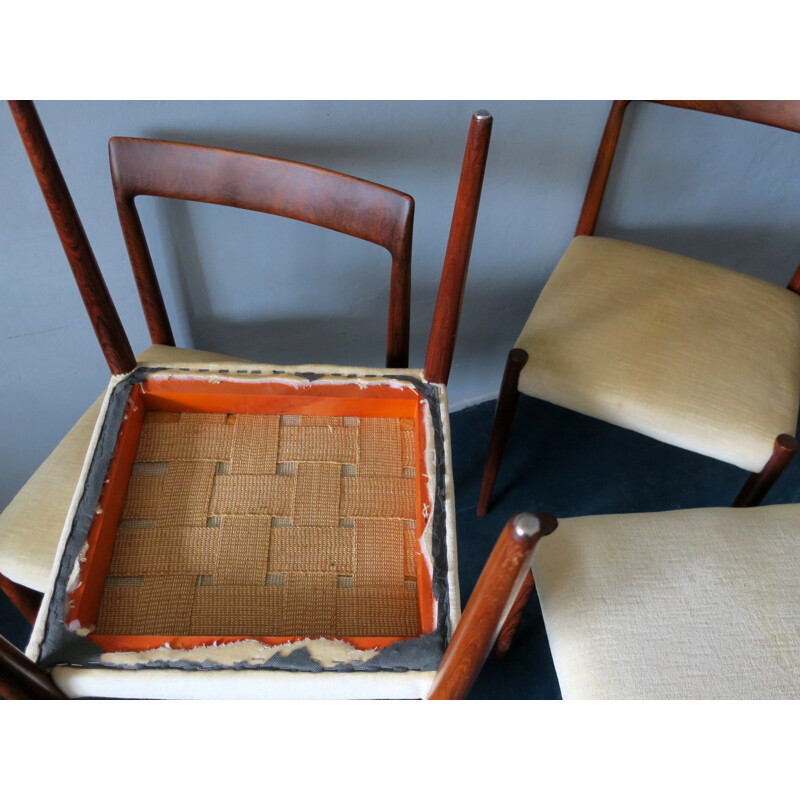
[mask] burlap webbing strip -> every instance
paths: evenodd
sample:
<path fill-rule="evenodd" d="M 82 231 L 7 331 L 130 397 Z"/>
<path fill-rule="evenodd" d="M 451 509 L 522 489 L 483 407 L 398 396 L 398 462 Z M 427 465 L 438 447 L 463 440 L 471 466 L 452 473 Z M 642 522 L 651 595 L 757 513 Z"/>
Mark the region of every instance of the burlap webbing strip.
<path fill-rule="evenodd" d="M 415 489 L 413 480 L 400 478 L 356 478 L 341 478 L 340 513 L 341 517 L 391 517 L 401 519 L 411 519 L 415 517 Z"/>
<path fill-rule="evenodd" d="M 269 572 L 314 572 L 352 575 L 354 571 L 356 544 L 356 535 L 353 529 L 334 527 L 303 527 L 294 526 L 286 528 L 272 528 L 269 552 Z"/>
<path fill-rule="evenodd" d="M 234 428 L 233 446 L 230 456 L 230 474 L 259 474 L 268 475 L 275 474 L 279 436 L 279 417 L 272 415 L 237 415 Z"/>
<path fill-rule="evenodd" d="M 118 532 L 108 575 L 134 575 L 179 573 L 212 574 L 217 570 L 217 560 L 220 552 L 221 528 L 154 528 L 121 528 Z"/>
<path fill-rule="evenodd" d="M 314 416 L 147 413 L 131 478 L 96 628 L 97 633 L 224 636 L 416 636 L 417 630 L 415 532 L 415 436 L 413 420 Z"/>

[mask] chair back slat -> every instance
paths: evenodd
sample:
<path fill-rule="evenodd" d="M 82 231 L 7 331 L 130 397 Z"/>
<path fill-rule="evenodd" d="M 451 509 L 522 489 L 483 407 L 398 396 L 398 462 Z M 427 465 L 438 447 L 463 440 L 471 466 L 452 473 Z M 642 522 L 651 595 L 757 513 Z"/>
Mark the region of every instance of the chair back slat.
<path fill-rule="evenodd" d="M 730 117 L 800 133 L 800 101 L 723 100 L 679 100 L 673 101 L 657 100 L 650 102 Z"/>
<path fill-rule="evenodd" d="M 414 202 L 408 195 L 374 183 L 313 166 L 258 155 L 175 142 L 115 137 L 108 142 L 111 170 L 119 217 L 153 343 L 174 344 L 158 282 L 134 201 L 136 196 L 147 195 L 217 204 L 267 213 L 313 224 L 380 245 L 392 254 L 387 366 L 404 367 L 408 362 L 408 332 L 410 313 L 410 265 Z"/>
<path fill-rule="evenodd" d="M 218 204 L 277 215 L 321 226 L 383 246 L 393 254 L 401 252 L 407 233 L 408 220 L 413 208 L 413 199 L 404 193 L 347 175 L 308 165 L 254 154 L 181 143 L 142 139 L 114 137 L 109 143 L 112 179 L 117 197 L 125 201 L 141 194 Z"/>

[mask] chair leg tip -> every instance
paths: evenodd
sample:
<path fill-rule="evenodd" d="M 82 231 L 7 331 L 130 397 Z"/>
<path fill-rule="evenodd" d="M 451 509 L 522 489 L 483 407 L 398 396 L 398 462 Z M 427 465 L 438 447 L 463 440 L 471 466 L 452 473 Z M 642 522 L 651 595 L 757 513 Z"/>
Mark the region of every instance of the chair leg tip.
<path fill-rule="evenodd" d="M 488 512 L 491 500 L 491 488 L 487 491 L 486 487 L 482 486 L 477 505 L 477 515 L 480 517 L 484 517 Z"/>
<path fill-rule="evenodd" d="M 495 658 L 501 660 L 505 658 L 510 648 L 510 642 L 499 641 L 495 649 Z"/>

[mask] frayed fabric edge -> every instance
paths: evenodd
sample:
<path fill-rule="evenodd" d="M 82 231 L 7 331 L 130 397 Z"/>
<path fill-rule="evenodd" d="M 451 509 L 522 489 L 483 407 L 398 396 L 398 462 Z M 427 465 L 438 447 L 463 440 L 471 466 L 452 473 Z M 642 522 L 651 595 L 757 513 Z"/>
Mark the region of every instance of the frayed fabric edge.
<path fill-rule="evenodd" d="M 175 649 L 165 646 L 141 652 L 124 651 L 102 654 L 101 661 L 105 664 L 120 666 L 142 665 L 154 662 L 211 663 L 229 667 L 244 664 L 255 665 L 264 664 L 275 656 L 287 657 L 295 651 L 304 649 L 311 660 L 326 670 L 341 665 L 351 665 L 365 663 L 377 655 L 378 650 L 359 650 L 348 643 L 337 639 L 314 639 L 308 638 L 288 644 L 270 646 L 254 640 L 246 639 L 238 642 L 198 646 L 190 649 Z"/>

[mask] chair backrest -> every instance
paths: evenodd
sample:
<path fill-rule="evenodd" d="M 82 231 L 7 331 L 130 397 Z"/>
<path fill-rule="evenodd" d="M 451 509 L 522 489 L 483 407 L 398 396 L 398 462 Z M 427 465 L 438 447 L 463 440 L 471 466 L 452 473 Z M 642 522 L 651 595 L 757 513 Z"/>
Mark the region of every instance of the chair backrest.
<path fill-rule="evenodd" d="M 174 340 L 134 200 L 140 194 L 201 201 L 261 211 L 323 226 L 385 247 L 392 255 L 389 316 L 386 364 L 390 367 L 407 367 L 410 306 L 410 262 L 414 201 L 406 194 L 359 179 L 304 164 L 226 150 L 150 140 L 115 138 L 109 142 L 112 175 L 118 210 L 148 326 L 154 343 L 173 344 Z M 8 101 L 108 365 L 114 375 L 134 370 L 136 360 L 32 101 Z M 472 116 L 425 364 L 425 376 L 432 382 L 446 383 L 451 367 L 492 127 L 492 116 L 481 110 Z"/>
<path fill-rule="evenodd" d="M 575 235 L 593 235 L 608 180 L 626 109 L 631 100 L 616 100 L 612 104 L 590 178 Z M 745 120 L 800 133 L 800 101 L 669 101 L 655 100 L 651 102 Z"/>
<path fill-rule="evenodd" d="M 152 341 L 156 344 L 175 345 L 149 251 L 133 199 L 145 195 L 196 201 L 253 210 L 307 222 L 377 244 L 388 250 L 392 256 L 390 306 L 386 358 L 386 367 L 406 367 L 408 363 L 411 263 L 414 200 L 406 194 L 358 178 L 307 165 L 263 156 L 189 144 L 142 139 L 112 138 L 109 142 L 111 173 L 120 221 Z"/>
<path fill-rule="evenodd" d="M 427 699 L 463 699 L 467 695 L 491 650 L 492 646 L 530 568 L 537 541 L 556 530 L 558 522 L 551 514 L 522 513 L 509 520 L 492 550 L 447 648 Z M 0 695 L 12 699 L 65 699 L 63 694 L 51 680 L 49 674 L 0 636 Z"/>

